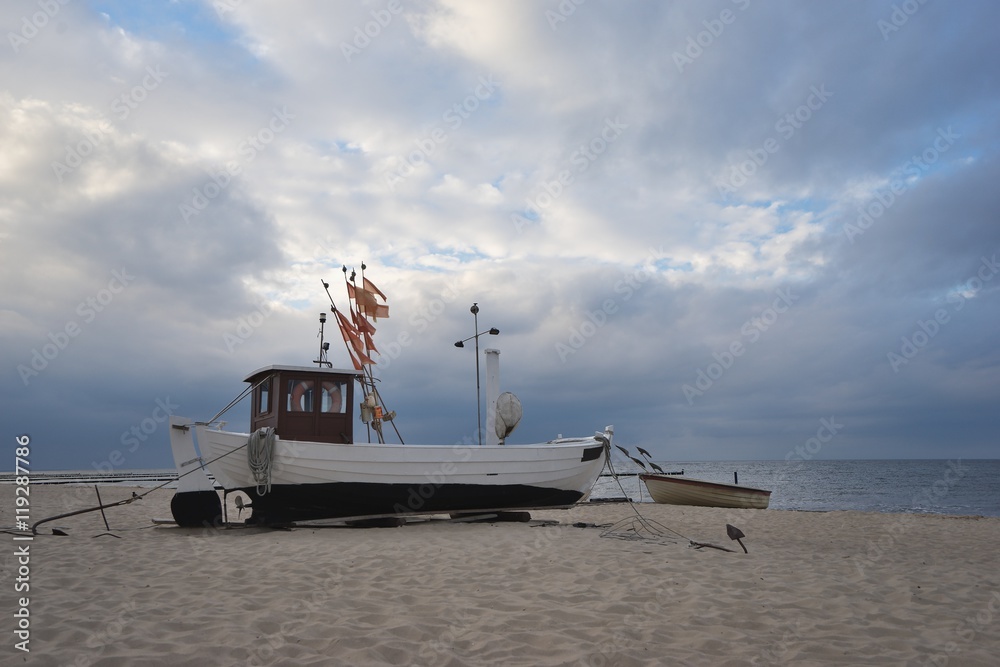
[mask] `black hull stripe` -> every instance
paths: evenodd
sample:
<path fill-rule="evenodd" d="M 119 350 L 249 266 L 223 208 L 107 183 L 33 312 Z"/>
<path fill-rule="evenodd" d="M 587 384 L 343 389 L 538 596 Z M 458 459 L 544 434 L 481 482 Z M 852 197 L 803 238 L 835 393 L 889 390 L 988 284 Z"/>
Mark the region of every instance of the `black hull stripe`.
<path fill-rule="evenodd" d="M 237 489 L 249 495 L 253 506 L 252 520 L 256 523 L 273 523 L 354 517 L 395 515 L 399 516 L 434 513 L 557 508 L 570 507 L 584 496 L 580 492 L 522 485 L 480 485 L 456 484 L 434 485 L 343 483 L 327 483 L 323 484 L 273 485 L 268 493 L 258 497 L 255 487 Z"/>

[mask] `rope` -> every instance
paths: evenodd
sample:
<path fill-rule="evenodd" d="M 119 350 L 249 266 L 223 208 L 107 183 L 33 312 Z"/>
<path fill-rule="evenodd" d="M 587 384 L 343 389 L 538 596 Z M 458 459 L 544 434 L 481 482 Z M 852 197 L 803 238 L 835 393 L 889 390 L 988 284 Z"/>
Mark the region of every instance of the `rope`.
<path fill-rule="evenodd" d="M 632 501 L 622 484 L 619 473 L 615 470 L 611 456 L 610 443 L 606 442 L 607 450 L 606 464 L 614 480 L 623 494 L 628 500 L 628 504 L 636 516 L 624 519 L 602 533 L 600 537 L 661 541 L 669 538 L 665 533 L 670 533 L 686 541 L 692 546 L 698 544 L 683 534 L 664 525 L 657 521 L 644 517 Z"/>
<path fill-rule="evenodd" d="M 200 467 L 194 468 L 188 471 L 147 490 L 139 495 L 133 491 L 131 497 L 113 503 L 97 505 L 99 506 L 48 517 L 39 521 L 32 525 L 31 529 L 33 535 L 37 535 L 37 527 L 42 524 L 58 519 L 101 510 L 108 508 L 129 504 L 137 500 L 140 500 L 151 493 L 171 484 L 190 474 L 202 471 L 204 466 L 230 455 L 246 446 L 241 444 L 241 446 L 227 452 L 205 463 Z"/>
<path fill-rule="evenodd" d="M 54 520 L 91 512 L 98 511 L 127 504 L 140 500 L 151 493 L 171 484 L 190 474 L 202 471 L 209 464 L 234 453 L 246 445 L 241 446 L 227 452 L 201 465 L 162 483 L 139 494 L 133 493 L 131 497 L 112 503 L 106 504 L 99 502 L 98 506 L 53 516 L 45 518 L 33 524 L 31 529 L 32 535 L 38 535 L 38 526 Z M 256 384 L 243 391 L 209 422 L 197 422 L 201 424 L 210 424 L 244 398 L 255 388 L 272 376 L 268 376 Z"/>
<path fill-rule="evenodd" d="M 248 465 L 257 486 L 257 495 L 262 496 L 270 491 L 271 483 L 271 471 L 274 453 L 274 447 L 277 437 L 272 426 L 259 429 L 250 435 L 247 444 L 247 455 Z"/>
<path fill-rule="evenodd" d="M 246 388 L 224 408 L 211 419 L 205 422 L 196 422 L 197 424 L 204 425 L 208 425 L 216 422 L 220 417 L 250 394 L 256 388 L 275 376 L 272 374 L 265 377 L 255 384 Z"/>

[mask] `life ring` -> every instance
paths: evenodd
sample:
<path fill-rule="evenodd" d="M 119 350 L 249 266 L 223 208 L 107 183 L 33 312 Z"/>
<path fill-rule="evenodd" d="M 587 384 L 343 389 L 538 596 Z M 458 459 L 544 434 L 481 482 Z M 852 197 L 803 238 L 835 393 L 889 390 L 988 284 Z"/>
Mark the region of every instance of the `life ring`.
<path fill-rule="evenodd" d="M 304 398 L 308 392 L 312 390 L 312 381 L 299 381 L 291 389 L 289 410 L 293 412 L 303 412 L 307 411 L 304 406 Z"/>
<path fill-rule="evenodd" d="M 332 413 L 338 413 L 342 412 L 343 398 L 341 387 L 339 383 L 326 381 L 322 383 L 322 389 L 324 397 L 328 403 L 325 412 Z"/>

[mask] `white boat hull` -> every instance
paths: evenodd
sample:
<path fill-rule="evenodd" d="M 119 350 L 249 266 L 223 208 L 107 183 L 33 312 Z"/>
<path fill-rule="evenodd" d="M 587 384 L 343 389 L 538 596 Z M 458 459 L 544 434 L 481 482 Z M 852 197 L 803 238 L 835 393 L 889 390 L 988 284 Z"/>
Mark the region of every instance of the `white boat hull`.
<path fill-rule="evenodd" d="M 771 491 L 735 485 L 712 482 L 684 477 L 649 474 L 643 474 L 639 476 L 645 484 L 653 500 L 657 503 L 714 507 L 764 509 L 768 508 Z"/>
<path fill-rule="evenodd" d="M 435 445 L 343 444 L 275 440 L 269 490 L 261 493 L 247 463 L 248 434 L 223 431 L 203 426 L 194 427 L 204 464 L 226 491 L 242 491 L 251 497 L 254 520 L 268 523 L 300 520 L 523 509 L 565 508 L 585 499 L 603 467 L 611 431 L 600 437 L 565 439 L 543 444 L 481 446 Z"/>

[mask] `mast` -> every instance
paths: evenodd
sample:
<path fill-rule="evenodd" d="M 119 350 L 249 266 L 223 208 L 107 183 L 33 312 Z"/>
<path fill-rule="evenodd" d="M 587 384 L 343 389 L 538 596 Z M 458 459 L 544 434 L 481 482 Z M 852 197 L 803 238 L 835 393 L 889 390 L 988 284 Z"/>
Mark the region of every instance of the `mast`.
<path fill-rule="evenodd" d="M 387 409 L 377 386 L 372 367 L 376 363 L 371 357 L 372 352 L 379 353 L 371 338 L 376 330 L 366 317 L 388 317 L 388 306 L 377 303 L 376 294 L 385 299 L 385 295 L 362 276 L 362 284 L 357 286 L 356 275 L 353 269 L 348 279 L 346 264 L 342 268 L 348 295 L 350 318 L 337 309 L 327 283 L 323 283 L 342 334 L 348 354 L 356 370 L 362 371 L 358 379 L 364 398 L 361 404 L 361 418 L 368 428 L 368 439 L 371 443 L 371 429 L 375 429 L 379 444 L 385 444 L 382 422 L 390 422 L 401 444 L 403 440 L 393 420 L 396 413 Z M 368 267 L 362 262 L 362 272 Z"/>
<path fill-rule="evenodd" d="M 316 363 L 321 368 L 325 366 L 331 368 L 332 368 L 332 363 L 328 361 L 327 354 L 330 346 L 328 342 L 324 342 L 324 330 L 327 317 L 325 312 L 321 312 L 319 315 L 320 329 L 318 335 L 320 342 L 319 357 L 312 363 Z M 324 282 L 324 286 L 328 285 Z"/>
<path fill-rule="evenodd" d="M 331 304 L 331 311 L 336 317 L 338 312 L 332 296 L 329 291 L 329 283 L 322 280 L 320 280 L 327 294 Z M 344 344 L 356 370 L 360 370 L 359 365 L 355 358 L 350 345 L 346 336 L 344 336 Z M 325 312 L 321 316 L 321 325 L 325 318 Z M 338 326 L 339 324 L 339 317 L 338 319 Z"/>
<path fill-rule="evenodd" d="M 385 443 L 382 431 L 382 421 L 388 421 L 402 444 L 403 440 L 393 420 L 395 412 L 388 410 L 376 385 L 372 367 L 374 363 L 367 368 L 367 377 L 377 408 L 372 423 L 379 436 L 380 442 Z M 361 266 L 361 274 L 362 280 L 361 293 L 365 295 L 366 312 L 373 303 L 377 312 L 381 309 L 375 298 L 375 295 L 369 290 L 369 286 L 375 287 L 365 279 L 364 272 L 367 267 L 363 260 Z M 370 334 L 366 331 L 363 337 L 366 353 L 370 356 L 371 351 L 379 352 L 374 347 Z M 355 291 L 355 303 L 357 304 L 358 287 L 355 281 L 355 274 L 352 269 L 351 281 Z M 359 319 L 368 317 L 369 312 L 362 313 L 360 307 L 357 310 Z M 385 299 L 385 295 L 375 288 L 375 291 Z M 371 328 L 371 324 L 364 319 L 366 326 Z M 388 317 L 387 311 L 384 316 Z M 372 314 L 373 319 L 377 316 Z"/>
<path fill-rule="evenodd" d="M 352 347 L 352 343 L 357 337 L 357 332 L 345 329 L 345 323 L 343 314 L 337 308 L 332 296 L 329 291 L 329 284 L 323 279 L 322 284 L 331 303 L 331 310 L 336 318 L 341 331 L 347 353 L 355 369 L 363 372 L 364 367 L 363 360 L 358 358 L 362 353 L 357 349 Z M 368 387 L 362 376 L 359 380 L 364 398 L 361 405 L 363 419 L 366 413 L 365 409 L 368 403 Z M 370 428 L 368 434 L 369 443 L 371 441 Z M 346 266 L 344 266 L 345 279 L 346 283 Z M 354 326 L 347 322 L 347 327 Z M 369 422 L 364 420 L 367 428 Z M 370 362 L 369 358 L 364 358 Z"/>
<path fill-rule="evenodd" d="M 474 339 L 475 343 L 476 375 L 477 419 L 477 433 L 479 445 L 482 445 L 482 440 L 483 430 L 481 424 L 480 376 L 479 357 L 479 337 L 486 334 L 493 335 L 499 335 L 500 331 L 495 327 L 479 332 L 478 329 L 478 314 L 480 310 L 477 303 L 474 303 L 470 310 L 474 317 L 474 335 L 454 343 L 455 347 L 464 348 L 464 343 Z"/>

